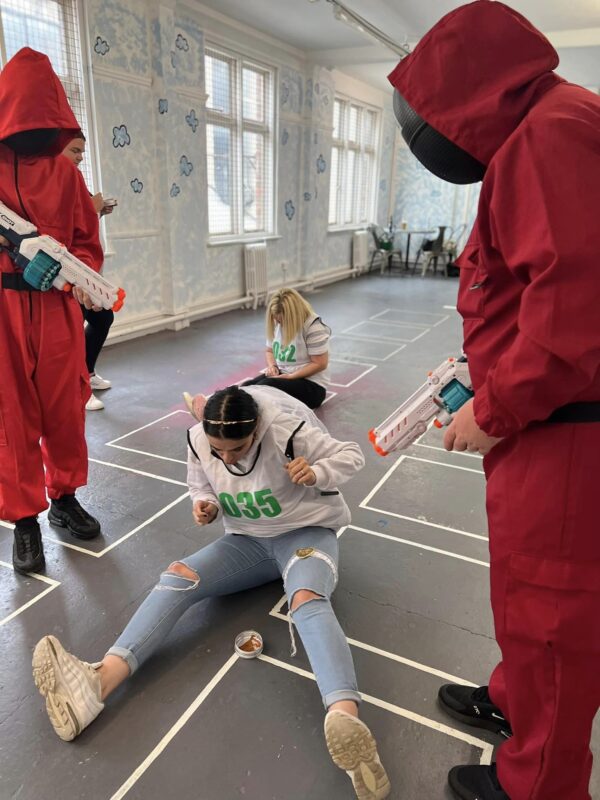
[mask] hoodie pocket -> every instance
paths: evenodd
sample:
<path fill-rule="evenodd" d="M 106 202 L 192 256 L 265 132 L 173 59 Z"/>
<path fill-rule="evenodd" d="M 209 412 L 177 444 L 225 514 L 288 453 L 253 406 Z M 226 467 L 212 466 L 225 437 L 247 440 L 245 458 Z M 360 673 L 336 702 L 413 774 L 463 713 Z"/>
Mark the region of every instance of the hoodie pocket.
<path fill-rule="evenodd" d="M 483 319 L 485 314 L 485 295 L 487 287 L 487 274 L 480 262 L 480 249 L 478 244 L 468 244 L 455 263 L 460 267 L 460 279 L 457 308 L 464 320 L 475 319 Z"/>

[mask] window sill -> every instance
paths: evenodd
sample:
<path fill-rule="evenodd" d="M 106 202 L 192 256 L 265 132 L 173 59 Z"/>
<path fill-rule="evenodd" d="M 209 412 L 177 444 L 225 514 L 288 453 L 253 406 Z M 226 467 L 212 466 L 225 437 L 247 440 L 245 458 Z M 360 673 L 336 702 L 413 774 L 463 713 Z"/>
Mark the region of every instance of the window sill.
<path fill-rule="evenodd" d="M 360 230 L 367 230 L 367 226 L 363 224 L 356 224 L 358 225 L 336 226 L 332 226 L 328 228 L 328 233 L 332 234 L 348 232 L 352 232 Z"/>
<path fill-rule="evenodd" d="M 267 234 L 269 235 L 256 236 L 234 237 L 228 238 L 228 237 L 208 239 L 207 247 L 218 247 L 232 245 L 243 245 L 277 240 L 282 238 L 282 236 L 277 234 Z"/>

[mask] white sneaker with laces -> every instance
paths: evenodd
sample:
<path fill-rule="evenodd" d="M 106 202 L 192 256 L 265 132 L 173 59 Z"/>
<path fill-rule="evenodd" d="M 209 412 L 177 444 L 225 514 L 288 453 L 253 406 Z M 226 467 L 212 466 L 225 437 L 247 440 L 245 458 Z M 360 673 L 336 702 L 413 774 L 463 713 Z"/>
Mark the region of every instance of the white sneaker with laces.
<path fill-rule="evenodd" d="M 103 402 L 93 394 L 92 394 L 87 402 L 85 407 L 86 411 L 90 411 L 101 410 L 105 407 Z"/>
<path fill-rule="evenodd" d="M 357 800 L 381 800 L 388 797 L 391 789 L 388 777 L 378 755 L 376 742 L 368 726 L 359 719 L 343 711 L 334 710 L 327 713 L 324 725 L 327 746 L 331 757 L 336 766 L 346 771 L 352 781 Z"/>
<path fill-rule="evenodd" d="M 97 391 L 101 391 L 105 390 L 110 389 L 112 385 L 112 381 L 102 378 L 98 373 L 94 373 L 96 374 L 90 375 L 90 383 L 92 390 Z"/>
<path fill-rule="evenodd" d="M 94 666 L 77 658 L 66 651 L 54 636 L 45 636 L 37 644 L 34 651 L 32 665 L 35 685 L 46 700 L 46 709 L 51 723 L 58 736 L 65 741 L 71 741 L 77 736 L 97 717 L 105 706 L 101 701 L 101 683 L 100 678 Z"/>

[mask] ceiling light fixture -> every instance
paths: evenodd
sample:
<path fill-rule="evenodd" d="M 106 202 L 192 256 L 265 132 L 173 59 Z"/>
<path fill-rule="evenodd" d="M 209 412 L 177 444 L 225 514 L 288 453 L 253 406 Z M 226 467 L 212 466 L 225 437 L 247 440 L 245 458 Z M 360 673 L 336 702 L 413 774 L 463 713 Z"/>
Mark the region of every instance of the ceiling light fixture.
<path fill-rule="evenodd" d="M 411 51 L 407 41 L 400 44 L 396 42 L 375 26 L 370 23 L 360 15 L 346 6 L 341 0 L 327 0 L 333 7 L 334 17 L 338 20 L 347 23 L 362 33 L 370 36 L 375 39 L 401 57 L 408 55 Z M 318 0 L 308 0 L 315 3 Z"/>

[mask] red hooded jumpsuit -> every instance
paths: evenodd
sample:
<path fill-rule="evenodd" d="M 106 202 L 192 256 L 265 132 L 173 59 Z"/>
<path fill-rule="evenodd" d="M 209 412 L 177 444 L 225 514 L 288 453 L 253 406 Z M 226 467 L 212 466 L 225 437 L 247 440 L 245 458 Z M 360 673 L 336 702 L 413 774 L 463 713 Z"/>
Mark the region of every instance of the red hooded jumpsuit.
<path fill-rule="evenodd" d="M 476 223 L 460 262 L 459 310 L 464 319 L 464 342 L 475 390 L 474 413 L 482 430 L 503 440 L 485 459 L 491 559 L 491 593 L 497 639 L 504 658 L 490 682 L 490 695 L 510 721 L 515 735 L 502 746 L 498 755 L 498 778 L 511 800 L 587 800 L 592 759 L 589 749 L 592 722 L 600 703 L 600 523 L 596 496 L 600 474 L 600 423 L 543 423 L 556 408 L 576 402 L 600 402 L 600 266 L 599 243 L 600 183 L 600 97 L 553 74 L 559 58 L 549 42 L 523 17 L 499 2 L 479 0 L 445 16 L 390 76 L 390 80 L 424 120 L 487 166 Z"/>
<path fill-rule="evenodd" d="M 87 456 L 84 405 L 90 394 L 85 355 L 81 310 L 73 296 L 53 289 L 46 293 L 0 288 L 0 519 L 12 521 L 36 514 L 47 507 L 46 490 L 52 499 L 71 493 L 87 482 Z M 52 235 L 89 266 L 98 270 L 103 259 L 98 233 L 98 220 L 81 174 L 66 158 L 56 157 L 80 128 L 67 102 L 64 91 L 46 56 L 25 47 L 8 62 L 0 76 L 0 200 L 21 216 L 32 221 L 41 233 Z M 30 157 L 16 156 L 1 140 L 13 133 L 40 128 L 61 128 L 61 133 L 46 155 Z M 0 256 L 0 272 L 15 272 L 14 264 L 4 252 Z"/>

